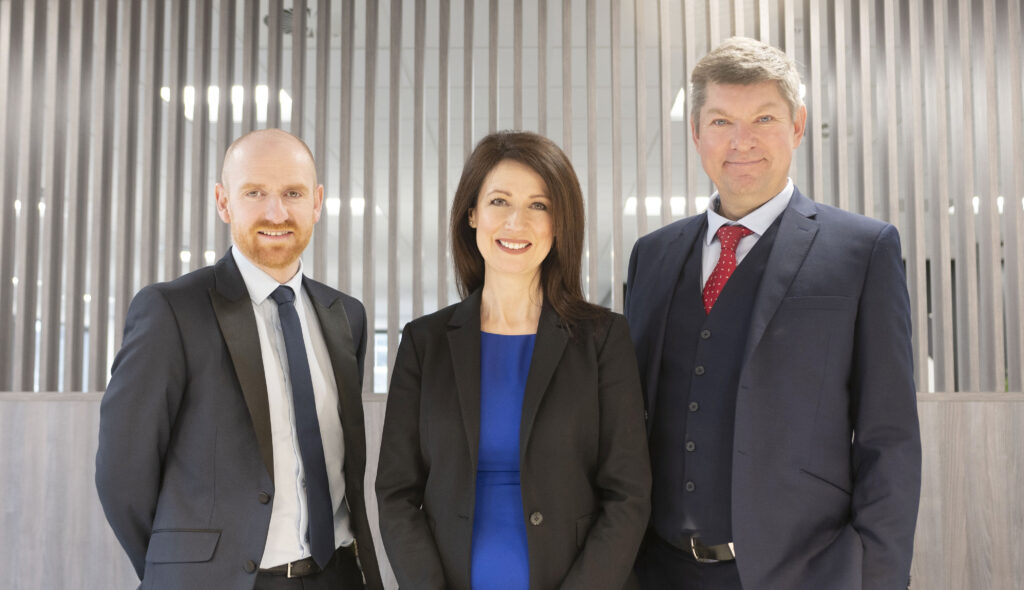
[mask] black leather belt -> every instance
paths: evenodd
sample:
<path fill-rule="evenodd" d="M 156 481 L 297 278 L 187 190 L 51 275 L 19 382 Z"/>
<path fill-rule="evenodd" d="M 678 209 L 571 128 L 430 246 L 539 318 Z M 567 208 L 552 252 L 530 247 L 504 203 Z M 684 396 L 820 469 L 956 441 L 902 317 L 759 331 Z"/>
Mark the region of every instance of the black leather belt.
<path fill-rule="evenodd" d="M 262 574 L 279 575 L 291 578 L 302 577 L 319 573 L 323 571 L 311 556 L 303 559 L 272 567 L 258 570 Z M 334 561 L 340 552 L 351 550 L 352 545 L 339 547 L 332 556 L 328 564 Z"/>

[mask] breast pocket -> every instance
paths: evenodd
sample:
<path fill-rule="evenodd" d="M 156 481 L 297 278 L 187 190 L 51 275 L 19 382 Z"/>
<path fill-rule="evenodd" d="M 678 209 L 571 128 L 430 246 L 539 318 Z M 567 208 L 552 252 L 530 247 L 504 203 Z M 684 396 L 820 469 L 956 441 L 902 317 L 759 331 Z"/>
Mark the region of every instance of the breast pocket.
<path fill-rule="evenodd" d="M 147 552 L 146 561 L 152 563 L 189 563 L 209 561 L 213 556 L 221 534 L 220 530 L 208 530 L 187 529 L 183 530 L 155 530 L 151 536 Z"/>

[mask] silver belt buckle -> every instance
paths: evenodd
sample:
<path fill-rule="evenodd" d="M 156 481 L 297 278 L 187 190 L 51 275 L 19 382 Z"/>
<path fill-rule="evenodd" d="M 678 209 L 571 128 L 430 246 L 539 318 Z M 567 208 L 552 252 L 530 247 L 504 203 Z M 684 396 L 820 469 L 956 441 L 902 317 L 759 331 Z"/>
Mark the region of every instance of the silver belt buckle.
<path fill-rule="evenodd" d="M 286 575 L 288 579 L 293 578 L 292 573 L 292 563 L 294 562 L 288 562 L 287 565 L 287 573 Z"/>
<path fill-rule="evenodd" d="M 706 546 L 700 543 L 696 537 L 690 536 L 691 554 L 698 563 L 710 564 L 728 561 L 735 560 L 734 544 L 731 542 L 725 544 L 712 546 Z"/>

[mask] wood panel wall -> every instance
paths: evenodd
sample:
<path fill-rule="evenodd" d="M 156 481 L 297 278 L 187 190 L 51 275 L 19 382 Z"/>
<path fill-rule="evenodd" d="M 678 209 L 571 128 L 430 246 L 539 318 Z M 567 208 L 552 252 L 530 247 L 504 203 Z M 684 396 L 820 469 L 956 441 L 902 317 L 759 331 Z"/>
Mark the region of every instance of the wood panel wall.
<path fill-rule="evenodd" d="M 0 571 L 4 573 L 2 586 L 11 590 L 36 590 L 44 588 L 135 588 L 135 574 L 107 525 L 96 496 L 93 481 L 100 394 L 0 394 L 0 506 L 4 507 L 0 521 Z M 912 571 L 913 590 L 1017 590 L 1024 579 L 1024 562 L 1020 558 L 1019 539 L 1024 538 L 1024 502 L 1020 502 L 1020 490 L 1024 489 L 1024 453 L 1021 438 L 1024 427 L 1024 394 L 934 395 L 919 395 L 924 453 L 924 479 Z M 367 489 L 371 489 L 376 467 L 385 403 L 377 398 L 365 401 L 368 441 Z M 385 556 L 381 556 L 387 588 L 396 587 Z M 368 495 L 368 505 L 375 514 L 376 499 Z M 375 536 L 380 542 L 375 520 L 371 519 Z"/>

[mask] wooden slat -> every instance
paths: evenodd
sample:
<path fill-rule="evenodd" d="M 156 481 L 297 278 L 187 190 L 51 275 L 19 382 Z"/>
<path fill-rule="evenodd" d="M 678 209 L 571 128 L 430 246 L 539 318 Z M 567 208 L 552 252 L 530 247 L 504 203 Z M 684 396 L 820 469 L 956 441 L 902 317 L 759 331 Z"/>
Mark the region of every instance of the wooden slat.
<path fill-rule="evenodd" d="M 117 111 L 120 116 L 118 144 L 120 148 L 118 167 L 118 203 L 114 250 L 115 256 L 115 309 L 113 338 L 115 351 L 121 344 L 121 328 L 124 324 L 128 306 L 135 289 L 135 248 L 141 237 L 136 228 L 136 211 L 140 200 L 138 187 L 139 107 L 141 7 L 141 3 L 133 1 L 124 6 L 126 13 L 121 25 L 127 55 L 123 55 L 118 82 L 121 107 Z"/>
<path fill-rule="evenodd" d="M 706 10 L 707 22 L 706 29 L 709 40 L 709 47 L 713 49 L 719 45 L 728 35 L 728 31 L 723 32 L 729 23 L 722 24 L 721 11 L 728 7 L 727 3 L 716 0 L 707 0 L 706 5 Z"/>
<path fill-rule="evenodd" d="M 352 271 L 351 235 L 352 217 L 352 150 L 344 147 L 352 145 L 353 107 L 353 88 L 355 19 L 354 2 L 343 2 L 342 7 L 342 47 L 340 69 L 341 90 L 339 116 L 340 138 L 339 186 L 340 204 L 338 226 L 338 237 L 337 264 L 339 289 L 345 292 L 350 292 Z"/>
<path fill-rule="evenodd" d="M 328 147 L 332 129 L 328 126 L 330 108 L 335 101 L 330 92 L 330 63 L 332 34 L 331 27 L 331 2 L 317 2 L 315 80 L 315 98 L 314 151 L 316 158 L 319 184 L 330 188 L 332 181 Z M 329 239 L 328 218 L 325 205 L 321 219 L 320 226 L 314 235 L 313 252 L 313 271 L 318 280 L 328 280 L 328 261 L 327 248 Z M 325 188 L 325 201 L 330 191 Z"/>
<path fill-rule="evenodd" d="M 214 153 L 216 163 L 212 175 L 215 182 L 220 180 L 224 154 L 234 138 L 234 116 L 232 98 L 232 88 L 237 77 L 236 64 L 235 32 L 237 11 L 236 0 L 220 0 L 217 40 L 218 44 L 217 57 L 218 68 L 217 75 L 219 94 L 218 99 L 218 117 Z M 230 244 L 229 225 L 218 219 L 214 219 L 213 249 L 216 257 L 223 256 Z M 208 196 L 205 207 L 213 208 L 212 187 L 208 187 Z M 323 271 L 314 273 L 319 278 L 323 277 Z"/>
<path fill-rule="evenodd" d="M 684 154 L 686 165 L 686 216 L 696 215 L 696 198 L 698 190 L 698 184 L 702 179 L 702 173 L 699 167 L 699 159 L 691 138 L 692 130 L 690 112 L 691 104 L 689 75 L 695 67 L 700 57 L 698 50 L 699 23 L 697 18 L 695 2 L 686 2 L 683 11 L 683 27 L 685 54 L 685 75 L 682 86 L 685 90 L 685 119 L 684 128 L 687 134 L 687 139 L 684 143 Z"/>
<path fill-rule="evenodd" d="M 636 112 L 635 119 L 636 129 L 635 133 L 636 149 L 636 211 L 637 237 L 642 236 L 647 233 L 647 213 L 646 208 L 647 186 L 647 172 L 646 153 L 647 147 L 646 118 L 646 105 L 647 93 L 645 48 L 646 38 L 644 10 L 645 0 L 634 0 L 634 46 L 635 68 L 635 94 Z"/>
<path fill-rule="evenodd" d="M 299 137 L 304 138 L 304 127 L 305 113 L 304 109 L 306 84 L 305 80 L 306 52 L 306 30 L 307 26 L 306 22 L 307 0 L 293 0 L 291 31 L 291 56 L 292 60 L 291 71 L 292 76 L 291 87 L 291 132 Z"/>
<path fill-rule="evenodd" d="M 885 46 L 885 58 L 886 104 L 890 105 L 888 115 L 892 119 L 898 118 L 897 108 L 900 103 L 898 90 L 897 61 L 902 50 L 897 44 L 898 27 L 895 0 L 884 0 Z M 899 197 L 901 193 L 899 183 L 900 160 L 899 137 L 899 127 L 896 120 L 890 120 L 887 124 L 888 183 L 885 198 L 887 205 L 883 219 L 899 228 L 902 224 L 899 213 Z M 906 240 L 908 236 L 901 234 L 904 250 L 906 250 Z"/>
<path fill-rule="evenodd" d="M 623 165 L 622 142 L 622 68 L 621 32 L 622 8 L 620 0 L 610 0 L 609 8 L 611 55 L 610 73 L 611 79 L 611 97 L 610 102 L 611 114 L 612 208 L 612 252 L 611 256 L 612 272 L 612 310 L 621 313 L 623 309 L 622 290 L 625 283 L 624 270 L 628 259 L 624 251 L 623 234 Z"/>
<path fill-rule="evenodd" d="M 874 216 L 875 192 L 875 163 L 874 126 L 875 122 L 874 109 L 874 96 L 875 80 L 874 63 L 872 57 L 873 44 L 872 31 L 874 27 L 873 2 L 857 3 L 859 14 L 859 44 L 860 72 L 859 89 L 861 132 L 860 142 L 861 150 L 861 189 L 862 199 L 860 213 L 869 216 Z"/>
<path fill-rule="evenodd" d="M 62 0 L 50 14 L 54 23 L 48 30 L 47 72 L 48 82 L 48 102 L 54 106 L 48 111 L 46 136 L 50 154 L 48 166 L 43 175 L 47 180 L 47 204 L 42 243 L 42 265 L 43 295 L 40 323 L 39 389 L 54 391 L 60 388 L 61 301 L 63 294 L 64 217 L 67 198 L 66 160 L 69 117 L 68 84 L 71 56 L 69 51 L 71 0 Z"/>
<path fill-rule="evenodd" d="M 770 0 L 758 0 L 757 4 L 758 8 L 758 39 L 766 43 L 773 44 L 771 37 L 771 23 Z"/>
<path fill-rule="evenodd" d="M 929 127 L 934 127 L 935 139 L 932 206 L 929 224 L 931 231 L 929 246 L 931 264 L 931 338 L 934 360 L 935 390 L 940 391 L 955 389 L 955 372 L 953 316 L 953 289 L 951 271 L 951 242 L 949 212 L 951 176 L 948 99 L 948 85 L 946 73 L 947 16 L 945 3 L 939 3 L 933 7 L 933 40 L 934 78 L 933 87 L 941 90 L 933 94 L 935 114 Z"/>
<path fill-rule="evenodd" d="M 926 107 L 922 90 L 921 60 L 923 17 L 919 0 L 910 0 L 909 16 L 910 100 L 910 121 L 912 140 L 912 192 L 906 196 L 907 222 L 905 230 L 909 235 L 905 236 L 907 262 L 906 267 L 911 306 L 912 334 L 916 380 L 918 387 L 926 391 L 936 389 L 929 383 L 928 350 L 928 316 L 925 259 L 927 255 L 924 225 L 927 221 L 924 212 L 925 169 L 924 126 L 923 113 Z M 933 259 L 933 265 L 939 262 Z"/>
<path fill-rule="evenodd" d="M 733 0 L 732 5 L 732 23 L 733 21 L 732 34 L 735 36 L 749 36 L 746 30 L 746 18 L 745 20 L 746 2 L 743 0 Z"/>
<path fill-rule="evenodd" d="M 376 206 L 374 173 L 375 155 L 375 118 L 377 53 L 379 17 L 378 0 L 367 0 L 365 19 L 365 78 L 364 101 L 365 108 L 363 154 L 363 248 L 363 253 L 372 253 L 374 249 L 374 226 Z M 368 335 L 367 353 L 365 358 L 363 393 L 374 393 L 373 372 L 375 358 L 374 347 L 376 326 L 375 283 L 375 266 L 370 259 L 364 258 L 362 266 L 362 301 L 366 310 L 368 325 L 367 331 Z"/>
<path fill-rule="evenodd" d="M 14 318 L 11 312 L 14 306 L 15 292 L 13 281 L 15 274 L 15 256 L 6 254 L 14 251 L 16 220 L 15 204 L 18 193 L 18 166 L 17 162 L 20 145 L 21 105 L 21 84 L 5 84 L 0 91 L 3 96 L 3 133 L 4 142 L 0 149 L 3 157 L 0 161 L 0 183 L 2 187 L 3 213 L 0 217 L 0 247 L 5 255 L 0 256 L 0 337 L 6 342 L 16 342 Z M 21 80 L 23 71 L 24 5 L 20 1 L 4 5 L 7 18 L 0 22 L 7 43 L 0 47 L 4 51 L 0 55 L 4 68 L 5 80 Z M 14 357 L 14 346 L 4 347 L 0 360 L 0 387 L 13 387 L 14 381 L 13 368 L 18 365 Z"/>
<path fill-rule="evenodd" d="M 448 267 L 447 263 L 448 191 L 447 187 L 449 144 L 449 60 L 451 17 L 450 0 L 440 0 L 439 7 L 438 110 L 438 138 L 437 142 L 438 170 L 437 221 L 438 234 L 436 256 L 436 278 L 437 298 L 436 307 L 440 309 L 446 305 L 448 300 Z"/>
<path fill-rule="evenodd" d="M 1003 390 L 1005 386 L 1006 371 L 1004 338 L 1001 239 L 997 206 L 997 196 L 1001 194 L 999 166 L 999 137 L 1000 125 L 997 80 L 1005 74 L 996 71 L 996 20 L 994 0 L 983 0 L 983 32 L 982 36 L 984 65 L 985 126 L 983 127 L 987 141 L 981 171 L 985 172 L 981 186 L 985 189 L 980 192 L 979 215 L 981 231 L 978 248 L 981 284 L 987 287 L 981 291 L 980 306 L 981 365 L 980 387 L 987 390 Z"/>
<path fill-rule="evenodd" d="M 259 40 L 261 27 L 260 18 L 260 0 L 244 0 L 243 27 L 244 25 L 242 61 L 243 59 L 242 82 L 244 94 L 243 110 L 242 135 L 256 129 L 257 121 L 255 94 L 259 62 Z"/>
<path fill-rule="evenodd" d="M 671 204 L 672 190 L 672 124 L 670 112 L 674 98 L 673 93 L 674 86 L 671 73 L 672 60 L 671 55 L 671 33 L 669 0 L 658 0 L 659 80 L 659 86 L 660 156 L 661 188 L 660 227 L 672 222 Z"/>
<path fill-rule="evenodd" d="M 499 31 L 498 27 L 499 7 L 499 0 L 490 0 L 488 16 L 489 29 L 488 42 L 488 132 L 493 134 L 498 128 L 498 107 L 499 103 L 498 80 L 499 69 L 498 64 L 498 49 Z"/>
<path fill-rule="evenodd" d="M 523 128 L 523 0 L 514 0 L 513 11 L 513 128 L 519 130 Z"/>
<path fill-rule="evenodd" d="M 167 197 L 164 230 L 164 271 L 162 275 L 163 280 L 173 279 L 181 273 L 180 253 L 183 248 L 182 225 L 184 194 L 185 123 L 184 108 L 182 97 L 186 81 L 186 64 L 188 40 L 188 27 L 189 3 L 182 2 L 176 3 L 170 4 L 172 14 L 169 44 L 172 48 L 169 66 L 169 79 L 170 99 L 167 108 L 169 134 L 167 148 L 168 159 L 167 172 Z"/>
<path fill-rule="evenodd" d="M 562 0 L 562 7 L 561 22 L 562 28 L 561 40 L 562 48 L 561 55 L 562 73 L 561 77 L 562 97 L 561 119 L 562 123 L 562 136 L 561 147 L 568 157 L 572 159 L 572 131 L 573 119 L 572 96 L 572 77 L 573 73 L 572 62 L 573 41 L 572 36 L 573 29 L 572 22 L 572 0 Z"/>
<path fill-rule="evenodd" d="M 825 189 L 825 164 L 823 153 L 825 148 L 821 122 L 828 120 L 827 108 L 823 99 L 823 71 L 822 62 L 827 54 L 827 48 L 822 41 L 820 6 L 820 0 L 809 0 L 809 21 L 808 25 L 810 41 L 808 56 L 810 63 L 810 75 L 806 82 L 810 96 L 806 131 L 809 135 L 810 143 L 808 147 L 811 153 L 812 191 L 813 198 L 820 202 L 835 204 L 835 194 Z"/>
<path fill-rule="evenodd" d="M 834 17 L 833 22 L 835 54 L 835 131 L 836 135 L 835 152 L 837 195 L 836 206 L 845 210 L 850 210 L 850 171 L 851 159 L 849 153 L 849 132 L 847 101 L 849 87 L 847 76 L 847 56 L 850 48 L 847 42 L 848 0 L 836 0 L 834 4 Z"/>
<path fill-rule="evenodd" d="M 972 43 L 971 4 L 970 0 L 959 0 L 959 26 L 961 87 L 960 96 L 962 107 L 961 117 L 953 118 L 961 132 L 959 143 L 962 180 L 957 201 L 955 206 L 959 239 L 957 255 L 958 345 L 958 389 L 964 391 L 980 391 L 981 346 L 978 319 L 979 299 L 978 272 L 976 254 L 976 232 L 974 222 L 972 197 L 975 193 L 975 170 L 972 164 L 975 160 L 973 85 L 970 73 L 973 69 Z"/>
<path fill-rule="evenodd" d="M 1005 191 L 1004 218 L 1004 251 L 1006 274 L 1006 307 L 1008 390 L 1013 391 L 1024 391 L 1024 238 L 1024 166 L 1014 165 L 1010 190 Z M 1008 2 L 1007 37 L 1009 44 L 1005 56 L 1009 63 L 1007 71 L 1009 80 L 1008 89 L 1011 117 L 1010 129 L 1012 162 L 1019 163 L 1024 161 L 1024 104 L 1021 76 L 1022 63 L 1020 51 L 1024 50 L 1021 41 L 1023 35 L 1020 3 Z"/>
<path fill-rule="evenodd" d="M 209 216 L 211 210 L 210 185 L 208 174 L 210 127 L 208 104 L 208 89 L 211 83 L 212 31 L 212 0 L 202 0 L 195 4 L 196 10 L 194 37 L 196 45 L 194 53 L 193 82 L 195 99 L 193 108 L 191 159 L 191 191 L 189 239 L 190 264 L 186 268 L 195 269 L 206 265 L 204 254 L 209 244 L 206 234 Z"/>
<path fill-rule="evenodd" d="M 424 66 L 426 50 L 426 2 L 416 2 L 414 20 L 414 110 L 413 133 L 413 217 L 412 270 L 412 318 L 420 317 L 424 311 L 424 272 L 423 232 L 426 221 L 423 214 L 424 186 L 424 138 L 425 116 L 425 70 Z"/>
<path fill-rule="evenodd" d="M 585 279 L 586 295 L 591 302 L 596 301 L 598 296 L 598 261 L 600 242 L 598 238 L 598 227 L 597 223 L 598 213 L 597 148 L 597 44 L 597 13 L 596 0 L 587 0 L 586 9 L 586 65 L 587 85 L 586 89 L 587 103 L 587 159 L 586 210 L 587 228 L 585 253 L 586 273 Z"/>
<path fill-rule="evenodd" d="M 280 101 L 279 97 L 282 86 L 283 35 L 281 28 L 281 22 L 283 7 L 283 0 L 269 0 L 268 12 L 265 20 L 267 28 L 267 53 L 266 62 L 268 95 L 267 96 L 267 111 L 266 128 L 281 128 Z"/>
<path fill-rule="evenodd" d="M 107 89 L 112 87 L 115 79 L 116 55 L 117 0 L 109 0 L 97 6 L 106 10 L 98 15 L 98 53 L 96 93 L 94 97 L 93 114 L 100 123 L 99 133 L 95 135 L 93 148 L 98 155 L 93 172 L 93 210 L 90 228 L 91 236 L 89 250 L 91 304 L 90 309 L 89 354 L 89 375 L 90 389 L 99 390 L 105 388 L 109 366 L 108 352 L 111 251 L 111 233 L 106 229 L 112 226 L 114 123 L 116 108 L 116 99 L 112 100 L 106 98 Z"/>
<path fill-rule="evenodd" d="M 475 140 L 474 130 L 474 71 L 473 67 L 474 57 L 474 12 L 475 0 L 464 0 L 463 7 L 463 103 L 462 107 L 463 123 L 463 160 L 467 159 L 473 148 Z"/>
<path fill-rule="evenodd" d="M 538 37 L 537 84 L 537 109 L 538 115 L 537 132 L 542 135 L 547 135 L 547 54 L 548 36 L 547 27 L 548 13 L 547 0 L 537 0 L 538 12 L 538 26 L 537 33 Z"/>
<path fill-rule="evenodd" d="M 72 108 L 70 119 L 68 193 L 77 197 L 68 202 L 68 220 L 64 259 L 66 293 L 64 305 L 65 330 L 64 363 L 64 390 L 69 391 L 82 391 L 85 386 L 83 378 L 84 359 L 85 277 L 85 243 L 88 215 L 89 175 L 91 152 L 89 145 L 92 128 L 92 51 L 94 19 L 94 4 L 83 5 L 76 2 L 73 6 L 71 43 L 73 59 L 69 83 L 71 94 L 77 97 L 77 109 Z"/>
<path fill-rule="evenodd" d="M 14 346 L 14 383 L 25 390 L 33 390 L 36 365 L 36 326 L 39 291 L 40 230 L 41 218 L 39 204 L 45 200 L 41 184 L 41 171 L 43 155 L 42 137 L 45 111 L 36 106 L 45 99 L 45 69 L 34 65 L 46 60 L 47 1 L 37 0 L 25 16 L 25 26 L 23 76 L 20 86 L 23 93 L 21 115 L 24 122 L 21 127 L 19 169 L 20 184 L 17 192 L 21 201 L 21 210 L 16 231 L 14 252 L 18 260 L 15 269 L 19 282 L 16 291 L 15 337 L 8 341 L 19 343 Z"/>
<path fill-rule="evenodd" d="M 399 149 L 401 144 L 400 139 L 401 115 L 400 111 L 402 34 L 402 0 L 391 0 L 390 28 L 389 123 L 388 196 L 387 245 L 387 382 L 390 383 L 391 368 L 393 367 L 399 340 L 399 310 L 400 306 L 399 287 L 399 217 L 400 213 L 399 196 L 400 183 L 399 163 L 402 156 Z"/>

